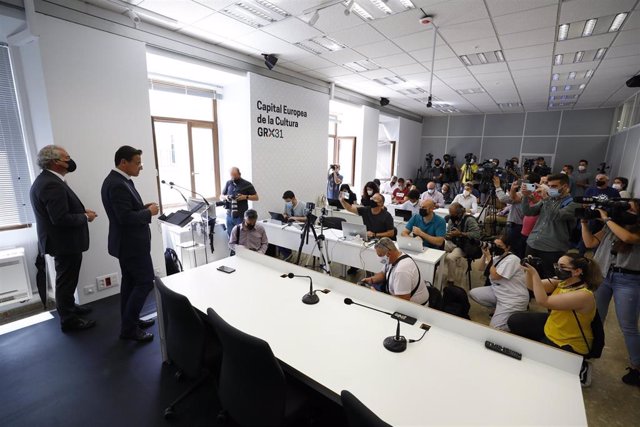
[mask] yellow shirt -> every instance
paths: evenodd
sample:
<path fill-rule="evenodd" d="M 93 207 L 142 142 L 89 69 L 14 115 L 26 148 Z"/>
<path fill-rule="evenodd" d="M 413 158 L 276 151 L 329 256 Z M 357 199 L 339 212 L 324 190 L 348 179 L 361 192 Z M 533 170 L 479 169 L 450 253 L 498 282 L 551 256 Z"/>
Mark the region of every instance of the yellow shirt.
<path fill-rule="evenodd" d="M 466 163 L 461 166 L 460 171 L 461 169 L 461 181 L 464 185 L 464 183 L 473 181 L 473 177 L 477 172 L 479 168 L 479 166 L 475 163 L 470 165 L 469 172 L 467 172 L 467 165 Z"/>
<path fill-rule="evenodd" d="M 585 355 L 589 353 L 589 351 L 572 310 L 551 310 L 545 325 L 544 331 L 547 338 L 560 347 L 568 345 L 572 347 L 575 352 Z M 591 323 L 595 316 L 596 310 L 595 303 L 593 309 L 588 313 L 575 312 L 579 320 L 585 336 L 589 344 L 589 349 L 593 344 L 593 333 L 591 327 Z M 565 283 L 561 281 L 551 295 L 559 295 L 571 292 L 587 292 L 593 297 L 593 292 L 584 287 L 576 289 L 567 289 Z"/>

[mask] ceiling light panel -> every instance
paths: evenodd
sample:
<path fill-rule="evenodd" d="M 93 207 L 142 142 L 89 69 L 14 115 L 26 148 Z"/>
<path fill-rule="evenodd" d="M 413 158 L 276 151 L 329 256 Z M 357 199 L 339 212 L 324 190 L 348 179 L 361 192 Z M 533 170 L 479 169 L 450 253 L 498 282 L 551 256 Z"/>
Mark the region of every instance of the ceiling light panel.
<path fill-rule="evenodd" d="M 484 93 L 486 91 L 482 88 L 478 87 L 479 88 L 475 88 L 461 89 L 457 90 L 458 93 L 463 95 L 472 94 Z"/>
<path fill-rule="evenodd" d="M 388 86 L 403 83 L 407 81 L 401 77 L 397 76 L 390 76 L 392 77 L 387 77 L 375 79 L 373 79 L 373 81 L 382 85 Z"/>
<path fill-rule="evenodd" d="M 386 14 L 389 15 L 393 14 L 393 10 L 387 6 L 387 4 L 381 0 L 368 0 L 368 1 L 381 11 Z"/>
<path fill-rule="evenodd" d="M 623 24 L 627 17 L 628 13 L 618 13 L 614 18 L 609 28 L 608 32 L 614 32 L 619 30 Z"/>
<path fill-rule="evenodd" d="M 557 41 L 569 40 L 582 37 L 588 37 L 593 35 L 606 34 L 604 33 L 619 31 L 628 16 L 628 12 L 621 12 L 621 13 L 604 16 L 596 17 L 595 16 L 585 20 L 563 23 L 557 27 L 556 35 Z"/>
<path fill-rule="evenodd" d="M 346 46 L 340 43 L 334 39 L 330 37 L 326 36 L 317 37 L 310 40 L 309 41 L 313 43 L 317 44 L 331 52 L 334 52 L 342 49 L 346 47 Z"/>
<path fill-rule="evenodd" d="M 251 26 L 255 28 L 261 28 L 270 24 L 281 20 L 289 16 L 289 13 L 275 4 L 267 0 L 246 0 L 237 2 L 221 10 L 220 12 L 232 18 Z"/>
<path fill-rule="evenodd" d="M 557 39 L 558 41 L 562 41 L 567 39 L 569 30 L 570 24 L 560 24 L 558 28 L 557 35 Z"/>
<path fill-rule="evenodd" d="M 475 53 L 464 54 L 459 56 L 460 60 L 467 66 L 491 64 L 505 61 L 504 54 L 500 49 L 496 51 L 491 51 Z"/>
<path fill-rule="evenodd" d="M 582 33 L 582 37 L 587 37 L 592 35 L 598 20 L 597 18 L 593 18 L 588 20 L 587 20 L 584 25 Z"/>

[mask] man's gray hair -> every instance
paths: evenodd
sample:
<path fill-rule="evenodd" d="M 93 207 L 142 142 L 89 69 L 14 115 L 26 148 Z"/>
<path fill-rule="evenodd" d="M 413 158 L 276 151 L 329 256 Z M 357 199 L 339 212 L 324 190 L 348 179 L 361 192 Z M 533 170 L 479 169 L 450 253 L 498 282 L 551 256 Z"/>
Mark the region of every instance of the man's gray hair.
<path fill-rule="evenodd" d="M 387 237 L 383 237 L 374 245 L 375 249 L 382 248 L 386 249 L 388 251 L 397 251 L 397 248 L 395 244 L 391 239 Z"/>
<path fill-rule="evenodd" d="M 47 145 L 40 150 L 37 155 L 37 162 L 38 166 L 42 169 L 47 169 L 52 161 L 60 159 L 60 153 L 61 147 L 54 145 Z"/>

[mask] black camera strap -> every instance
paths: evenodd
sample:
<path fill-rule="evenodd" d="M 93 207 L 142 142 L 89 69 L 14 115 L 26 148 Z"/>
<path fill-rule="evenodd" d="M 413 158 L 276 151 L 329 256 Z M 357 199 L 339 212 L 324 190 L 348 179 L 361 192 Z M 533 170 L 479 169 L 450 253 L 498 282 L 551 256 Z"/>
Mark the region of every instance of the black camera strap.
<path fill-rule="evenodd" d="M 398 263 L 402 260 L 407 258 L 412 260 L 418 271 L 418 281 L 416 285 L 412 290 L 409 297 L 413 297 L 417 291 L 421 282 L 421 275 L 420 270 L 417 264 L 413 258 L 406 254 L 401 255 L 394 263 L 392 263 L 390 267 L 385 274 L 385 293 L 390 294 L 389 284 L 389 280 L 392 272 Z"/>

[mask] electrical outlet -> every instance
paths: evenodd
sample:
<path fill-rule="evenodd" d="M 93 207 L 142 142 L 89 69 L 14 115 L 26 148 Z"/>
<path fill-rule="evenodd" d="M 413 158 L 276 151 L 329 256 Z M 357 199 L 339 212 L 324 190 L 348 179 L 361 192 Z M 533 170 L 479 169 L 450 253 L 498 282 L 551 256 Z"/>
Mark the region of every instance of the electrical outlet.
<path fill-rule="evenodd" d="M 86 295 L 90 295 L 95 293 L 96 291 L 96 287 L 92 285 L 90 285 L 84 287 L 84 294 Z"/>
<path fill-rule="evenodd" d="M 117 273 L 112 273 L 107 275 L 96 277 L 97 288 L 99 292 L 100 291 L 117 286 L 119 286 L 119 277 Z"/>

